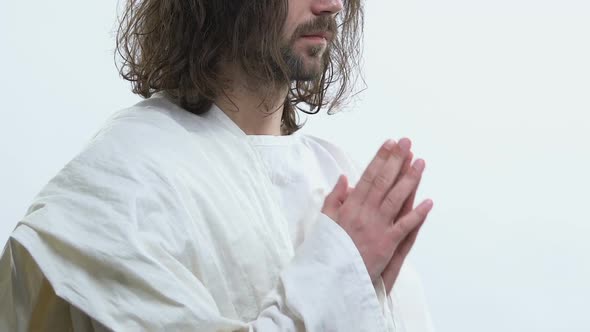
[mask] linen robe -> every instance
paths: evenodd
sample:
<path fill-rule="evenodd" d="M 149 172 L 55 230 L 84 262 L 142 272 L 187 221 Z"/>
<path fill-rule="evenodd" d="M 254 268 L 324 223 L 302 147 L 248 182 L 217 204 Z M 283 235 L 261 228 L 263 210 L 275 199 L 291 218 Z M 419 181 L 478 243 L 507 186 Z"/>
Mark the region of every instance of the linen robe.
<path fill-rule="evenodd" d="M 304 240 L 296 249 L 292 246 L 284 211 L 280 210 L 260 158 L 244 138 L 245 133 L 211 113 L 197 115 L 184 111 L 160 94 L 113 115 L 85 148 L 54 177 L 35 198 L 29 209 L 12 234 L 0 258 L 0 331 L 98 331 L 102 330 L 133 331 L 400 331 L 404 325 L 396 321 L 394 301 L 385 295 L 382 282 L 373 285 L 353 241 L 336 223 L 319 210 L 326 192 L 317 193 Z M 360 171 L 344 153 L 330 145 L 334 158 L 340 162 L 354 184 Z"/>

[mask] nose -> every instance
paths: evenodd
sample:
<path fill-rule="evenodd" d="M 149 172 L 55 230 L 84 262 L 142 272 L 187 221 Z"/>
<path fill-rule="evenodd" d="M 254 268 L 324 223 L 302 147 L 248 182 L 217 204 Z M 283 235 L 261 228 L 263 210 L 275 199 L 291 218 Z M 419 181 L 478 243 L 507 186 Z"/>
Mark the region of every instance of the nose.
<path fill-rule="evenodd" d="M 312 4 L 312 11 L 314 15 L 319 16 L 334 15 L 341 11 L 343 8 L 342 0 L 314 0 Z"/>

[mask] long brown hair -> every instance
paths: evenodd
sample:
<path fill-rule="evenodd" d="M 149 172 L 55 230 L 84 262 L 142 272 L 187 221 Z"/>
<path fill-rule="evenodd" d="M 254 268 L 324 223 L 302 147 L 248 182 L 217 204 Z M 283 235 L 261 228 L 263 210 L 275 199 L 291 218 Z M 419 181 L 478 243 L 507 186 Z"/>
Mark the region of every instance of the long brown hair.
<path fill-rule="evenodd" d="M 128 0 L 120 17 L 117 33 L 115 58 L 122 57 L 117 67 L 122 77 L 131 82 L 133 92 L 146 98 L 162 90 L 176 103 L 190 112 L 200 114 L 208 110 L 217 96 L 223 92 L 225 83 L 220 71 L 220 62 L 225 59 L 239 64 L 246 75 L 259 82 L 277 82 L 277 72 L 281 75 L 279 81 L 288 82 L 288 67 L 281 52 L 282 29 L 287 16 L 288 1 L 282 0 Z M 359 66 L 364 15 L 361 0 L 344 0 L 344 8 L 336 17 L 337 33 L 324 58 L 324 71 L 317 79 L 306 81 L 295 80 L 289 83 L 289 91 L 284 102 L 281 130 L 288 135 L 303 127 L 297 124 L 296 109 L 313 115 L 326 106 L 329 114 L 349 96 L 359 73 Z M 309 111 L 299 106 L 300 102 L 309 105 Z"/>

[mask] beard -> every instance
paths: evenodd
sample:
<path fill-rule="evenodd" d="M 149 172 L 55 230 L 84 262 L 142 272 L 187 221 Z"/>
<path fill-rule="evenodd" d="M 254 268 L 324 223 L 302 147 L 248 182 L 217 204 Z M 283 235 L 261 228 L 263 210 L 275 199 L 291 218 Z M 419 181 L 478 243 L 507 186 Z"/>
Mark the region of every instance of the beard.
<path fill-rule="evenodd" d="M 269 57 L 268 59 L 274 69 L 274 75 L 277 81 L 281 81 L 286 78 L 289 82 L 298 81 L 313 81 L 319 79 L 325 71 L 330 59 L 330 51 L 331 45 L 337 34 L 337 27 L 335 19 L 331 17 L 324 16 L 300 25 L 293 33 L 290 39 L 288 39 L 280 49 L 281 59 L 284 63 L 287 77 L 283 76 L 286 74 L 280 69 L 280 66 Z M 318 44 L 299 45 L 300 47 L 296 48 L 296 44 L 299 38 L 305 35 L 314 32 L 329 32 L 332 36 L 326 45 Z"/>
<path fill-rule="evenodd" d="M 328 45 L 324 51 L 324 46 L 318 45 L 308 46 L 298 54 L 295 50 L 292 44 L 287 47 L 283 47 L 281 50 L 282 57 L 284 62 L 287 66 L 288 78 L 291 81 L 312 81 L 321 77 L 325 69 L 325 67 L 330 54 Z"/>

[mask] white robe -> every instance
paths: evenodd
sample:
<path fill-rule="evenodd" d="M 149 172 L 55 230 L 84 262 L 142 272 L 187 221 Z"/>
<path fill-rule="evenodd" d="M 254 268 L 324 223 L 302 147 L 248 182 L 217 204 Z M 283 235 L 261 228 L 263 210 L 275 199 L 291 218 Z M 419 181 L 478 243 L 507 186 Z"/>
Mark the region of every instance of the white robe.
<path fill-rule="evenodd" d="M 349 236 L 331 219 L 319 212 L 327 188 L 315 190 L 310 197 L 309 208 L 298 232 L 300 241 L 295 240 L 264 162 L 243 131 L 217 108 L 201 116 L 186 112 L 159 95 L 115 114 L 94 138 L 39 194 L 11 236 L 0 259 L 0 331 L 38 330 L 43 331 L 97 331 L 109 329 L 119 331 L 431 331 L 430 323 L 416 276 L 404 268 L 391 296 L 386 298 L 383 283 L 372 284 L 359 254 Z M 353 185 L 358 178 L 359 170 L 343 152 L 326 141 L 315 139 L 350 178 Z"/>

